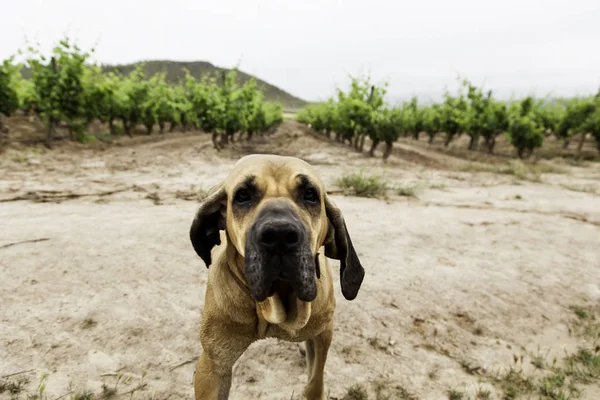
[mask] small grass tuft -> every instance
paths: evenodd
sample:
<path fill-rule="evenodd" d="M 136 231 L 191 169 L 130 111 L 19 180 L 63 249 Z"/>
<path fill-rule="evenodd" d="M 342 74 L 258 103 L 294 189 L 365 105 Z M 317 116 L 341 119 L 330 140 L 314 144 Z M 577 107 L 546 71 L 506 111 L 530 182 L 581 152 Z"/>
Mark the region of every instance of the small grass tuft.
<path fill-rule="evenodd" d="M 348 388 L 346 393 L 342 399 L 343 400 L 368 400 L 368 394 L 367 389 L 363 386 L 359 384 L 355 384 Z"/>
<path fill-rule="evenodd" d="M 491 400 L 491 391 L 488 389 L 483 388 L 479 388 L 476 393 L 475 396 L 476 400 Z"/>
<path fill-rule="evenodd" d="M 429 185 L 429 189 L 433 189 L 442 190 L 447 189 L 447 185 L 443 183 L 438 183 L 440 184 L 431 184 Z"/>
<path fill-rule="evenodd" d="M 567 357 L 567 363 L 566 374 L 585 383 L 590 383 L 591 381 L 600 379 L 600 346 L 598 346 L 593 350 L 585 348 L 581 348 L 575 353 Z"/>
<path fill-rule="evenodd" d="M 398 385 L 397 387 L 396 385 L 396 390 L 398 397 L 394 397 L 394 398 L 398 398 L 404 400 L 419 400 L 419 396 L 411 392 L 404 387 L 400 385 Z"/>
<path fill-rule="evenodd" d="M 429 379 L 434 380 L 434 381 L 438 379 L 439 379 L 439 367 L 440 366 L 436 365 L 428 372 L 428 375 Z"/>
<path fill-rule="evenodd" d="M 578 317 L 582 320 L 583 320 L 587 319 L 589 315 L 588 312 L 585 307 L 574 305 L 569 308 L 575 313 L 575 315 Z"/>
<path fill-rule="evenodd" d="M 568 383 L 565 376 L 561 374 L 554 374 L 542 378 L 538 388 L 538 391 L 541 396 L 545 396 L 550 399 L 563 400 L 567 400 L 579 397 L 579 391 L 573 385 Z"/>
<path fill-rule="evenodd" d="M 20 163 L 25 163 L 29 162 L 30 158 L 36 157 L 42 155 L 44 151 L 42 151 L 37 148 L 28 148 L 28 149 L 21 151 L 17 151 L 12 154 L 11 159 L 13 162 Z"/>
<path fill-rule="evenodd" d="M 416 186 L 412 185 L 401 185 L 396 188 L 396 192 L 399 196 L 412 197 L 416 198 L 417 197 L 416 193 L 417 191 Z"/>
<path fill-rule="evenodd" d="M 600 341 L 600 323 L 591 321 L 590 323 L 586 324 L 583 328 L 583 336 L 591 339 L 596 341 Z"/>
<path fill-rule="evenodd" d="M 508 164 L 500 167 L 494 171 L 500 174 L 512 175 L 522 180 L 532 180 L 536 181 L 540 179 L 538 172 L 529 168 L 525 163 L 518 161 L 512 161 Z"/>
<path fill-rule="evenodd" d="M 382 379 L 378 379 L 373 383 L 376 399 L 377 400 L 390 400 L 391 398 L 390 394 L 388 392 L 388 383 L 387 381 Z"/>
<path fill-rule="evenodd" d="M 24 163 L 28 161 L 29 159 L 29 155 L 25 152 L 17 152 L 19 153 L 15 153 L 11 158 L 12 161 L 18 163 Z"/>
<path fill-rule="evenodd" d="M 96 326 L 97 325 L 97 321 L 96 321 L 92 318 L 85 318 L 81 325 L 82 329 L 90 329 Z"/>
<path fill-rule="evenodd" d="M 466 396 L 467 397 L 465 392 L 453 389 L 447 392 L 448 398 L 448 400 L 466 400 Z"/>
<path fill-rule="evenodd" d="M 96 143 L 97 139 L 94 135 L 85 132 L 81 132 L 76 134 L 76 139 L 79 143 L 86 144 L 91 144 Z"/>
<path fill-rule="evenodd" d="M 102 385 L 102 398 L 105 399 L 110 399 L 115 397 L 116 396 L 118 391 L 116 387 L 110 387 L 104 383 Z"/>
<path fill-rule="evenodd" d="M 384 341 L 375 336 L 376 337 L 368 337 L 367 342 L 374 348 L 380 350 L 386 350 L 388 346 L 387 342 Z"/>
<path fill-rule="evenodd" d="M 353 195 L 361 197 L 377 197 L 385 195 L 388 185 L 384 179 L 375 175 L 368 175 L 362 172 L 358 173 L 351 173 L 345 174 L 336 181 L 336 185 L 345 190 L 349 190 Z"/>
<path fill-rule="evenodd" d="M 42 373 L 41 377 L 40 377 L 36 392 L 36 393 L 27 395 L 27 400 L 45 400 L 47 396 L 45 394 L 46 386 L 46 382 L 48 377 L 48 373 Z"/>
<path fill-rule="evenodd" d="M 577 156 L 578 157 L 570 157 L 563 159 L 563 163 L 564 162 L 569 165 L 577 167 L 586 167 L 585 159 L 581 157 Z"/>
<path fill-rule="evenodd" d="M 477 392 L 475 392 L 475 399 L 478 400 L 491 400 L 492 396 L 492 391 L 491 393 L 489 389 L 486 389 L 481 387 L 477 389 Z"/>
<path fill-rule="evenodd" d="M 566 184 L 563 184 L 562 187 L 571 191 L 578 192 L 582 193 L 597 194 L 597 189 L 591 186 L 582 186 Z"/>
<path fill-rule="evenodd" d="M 556 174 L 565 172 L 562 168 L 548 163 L 538 163 L 532 164 L 514 160 L 507 164 L 501 165 L 490 165 L 479 163 L 470 163 L 464 166 L 461 170 L 464 172 L 485 172 L 509 175 L 516 177 L 517 179 L 526 180 L 534 182 L 541 182 L 541 175 L 547 173 L 552 173 Z"/>
<path fill-rule="evenodd" d="M 545 367 L 546 363 L 544 357 L 541 355 L 535 355 L 537 356 L 533 356 L 531 360 L 531 364 L 537 369 L 539 370 L 543 370 Z"/>
<path fill-rule="evenodd" d="M 16 395 L 20 393 L 24 390 L 24 386 L 29 382 L 26 378 L 13 379 L 5 378 L 0 381 L 0 394 L 1 394 L 6 392 L 12 396 Z"/>
<path fill-rule="evenodd" d="M 380 378 L 370 383 L 375 393 L 375 400 L 394 400 L 398 399 L 405 400 L 419 400 L 419 397 L 400 384 L 394 385 L 389 379 L 385 378 Z"/>
<path fill-rule="evenodd" d="M 498 377 L 497 382 L 504 394 L 503 400 L 513 400 L 524 394 L 529 394 L 534 390 L 534 386 L 531 380 L 523 374 L 523 372 L 514 368 L 510 368 L 508 372 Z"/>
<path fill-rule="evenodd" d="M 596 384 L 600 378 L 600 345 L 593 350 L 588 348 L 581 348 L 575 353 L 566 356 L 563 360 L 559 361 L 555 358 L 551 364 L 547 364 L 540 355 L 533 357 L 531 363 L 536 367 L 536 371 L 526 374 L 518 364 L 523 364 L 523 359 L 514 355 L 515 366 L 509 369 L 506 373 L 494 377 L 494 383 L 502 391 L 502 400 L 511 400 L 523 398 L 538 398 L 542 400 L 572 400 L 580 398 L 581 392 L 576 385 L 583 385 Z"/>
<path fill-rule="evenodd" d="M 546 162 L 537 162 L 533 164 L 532 163 L 531 168 L 533 169 L 539 174 L 567 174 L 565 173 L 569 172 L 560 166 Z"/>
<path fill-rule="evenodd" d="M 71 395 L 70 395 L 69 399 L 72 400 L 96 400 L 96 396 L 95 396 L 92 391 L 86 390 L 84 391 L 75 393 Z"/>

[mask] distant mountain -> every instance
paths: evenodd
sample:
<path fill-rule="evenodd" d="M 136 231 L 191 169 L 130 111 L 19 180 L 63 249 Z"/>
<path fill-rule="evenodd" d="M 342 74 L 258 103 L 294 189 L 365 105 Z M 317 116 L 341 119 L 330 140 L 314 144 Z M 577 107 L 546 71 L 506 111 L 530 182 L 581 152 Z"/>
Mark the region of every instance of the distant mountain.
<path fill-rule="evenodd" d="M 163 60 L 144 61 L 146 76 L 151 76 L 157 73 L 162 72 L 166 73 L 166 78 L 168 82 L 174 83 L 178 82 L 185 77 L 184 69 L 189 70 L 190 74 L 199 80 L 204 74 L 210 74 L 214 75 L 222 71 L 227 71 L 228 69 L 215 66 L 211 63 L 202 61 L 186 62 L 182 62 Z M 286 109 L 298 109 L 308 104 L 307 102 L 275 86 L 255 77 L 258 86 L 264 92 L 266 100 L 280 103 Z M 102 65 L 103 71 L 118 71 L 124 74 L 131 72 L 139 63 L 120 65 Z M 253 76 L 242 71 L 238 71 L 238 78 L 241 85 L 253 77 Z"/>

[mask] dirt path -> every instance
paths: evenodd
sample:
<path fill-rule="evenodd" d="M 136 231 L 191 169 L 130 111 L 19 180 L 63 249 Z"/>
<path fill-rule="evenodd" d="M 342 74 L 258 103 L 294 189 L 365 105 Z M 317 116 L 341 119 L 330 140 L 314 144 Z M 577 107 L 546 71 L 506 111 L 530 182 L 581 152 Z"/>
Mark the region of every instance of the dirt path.
<path fill-rule="evenodd" d="M 200 193 L 222 179 L 239 156 L 256 151 L 300 156 L 314 163 L 330 186 L 342 172 L 363 170 L 383 175 L 394 185 L 415 184 L 419 198 L 391 196 L 386 200 L 336 196 L 368 275 L 356 302 L 344 302 L 337 285 L 338 304 L 334 339 L 325 372 L 331 398 L 341 399 L 352 384 L 364 384 L 372 394 L 380 387 L 396 390 L 398 385 L 422 399 L 446 399 L 450 389 L 465 391 L 472 397 L 480 387 L 496 391 L 488 376 L 514 365 L 513 356 L 525 355 L 525 369 L 539 353 L 549 362 L 580 347 L 582 340 L 568 331 L 578 321 L 570 306 L 592 307 L 600 305 L 600 197 L 592 191 L 598 189 L 598 167 L 568 168 L 568 173 L 543 175 L 540 182 L 531 182 L 506 175 L 439 170 L 394 156 L 387 165 L 307 135 L 301 126 L 287 121 L 269 141 L 258 138 L 253 144 L 237 143 L 224 152 L 215 153 L 207 136 L 177 134 L 165 140 L 95 149 L 66 145 L 47 153 L 29 149 L 9 149 L 0 162 L 0 269 L 3 283 L 0 287 L 0 376 L 33 369 L 19 376 L 30 379 L 21 395 L 35 392 L 41 373 L 48 373 L 45 391 L 50 399 L 84 387 L 101 394 L 103 383 L 122 394 L 134 390 L 134 398 L 192 398 L 193 359 L 199 354 L 199 328 L 207 271 L 192 250 L 187 235 Z M 288 399 L 301 393 L 307 375 L 295 344 L 271 340 L 255 343 L 241 358 L 235 370 L 231 399 Z M 584 386 L 583 399 L 599 399 L 598 386 Z M 437 153 L 419 148 L 418 153 L 434 160 Z"/>

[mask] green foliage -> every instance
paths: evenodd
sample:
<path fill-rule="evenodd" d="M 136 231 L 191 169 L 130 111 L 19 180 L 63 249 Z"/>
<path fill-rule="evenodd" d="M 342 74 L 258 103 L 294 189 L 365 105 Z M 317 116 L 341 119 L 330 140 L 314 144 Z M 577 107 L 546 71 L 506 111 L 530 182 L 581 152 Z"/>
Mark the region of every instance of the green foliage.
<path fill-rule="evenodd" d="M 455 136 L 462 133 L 467 125 L 467 117 L 466 113 L 467 109 L 467 102 L 462 94 L 456 97 L 452 96 L 447 90 L 444 95 L 444 101 L 440 110 L 441 124 L 441 130 L 446 133 L 445 146 L 448 146 Z"/>
<path fill-rule="evenodd" d="M 68 39 L 63 39 L 53 50 L 50 60 L 40 54 L 36 49 L 30 48 L 27 61 L 32 71 L 33 93 L 28 93 L 33 97 L 23 101 L 24 104 L 31 103 L 35 104 L 36 111 L 48 125 L 47 145 L 50 145 L 54 126 L 61 121 L 66 121 L 70 128 L 72 138 L 75 139 L 73 128 L 82 116 L 85 102 L 84 85 L 85 64 L 91 53 L 82 52 L 76 44 L 72 44 Z"/>
<path fill-rule="evenodd" d="M 398 109 L 389 109 L 378 110 L 374 115 L 374 123 L 376 135 L 374 139 L 386 142 L 395 142 L 401 134 L 404 124 L 402 111 Z"/>
<path fill-rule="evenodd" d="M 337 140 L 343 142 L 347 141 L 358 150 L 362 150 L 366 136 L 371 139 L 373 146 L 370 152 L 372 155 L 379 142 L 384 141 L 389 144 L 390 149 L 392 143 L 396 140 L 399 134 L 399 129 L 391 124 L 400 122 L 399 115 L 384 108 L 385 86 L 372 85 L 369 78 L 364 79 L 352 78 L 348 92 L 338 89 L 337 94 L 337 99 L 330 99 L 325 102 L 314 104 L 300 111 L 297 116 L 297 120 L 310 126 L 318 133 L 324 133 L 329 137 L 331 132 L 335 132 Z"/>
<path fill-rule="evenodd" d="M 236 70 L 222 74 L 220 82 L 206 74 L 199 82 L 188 73 L 184 81 L 174 85 L 167 80 L 167 74 L 161 72 L 146 78 L 144 64 L 139 64 L 125 76 L 116 71 L 107 73 L 101 68 L 88 62 L 91 52 L 85 52 L 65 38 L 54 48 L 51 57 L 47 58 L 34 48 L 29 48 L 26 61 L 31 78 L 26 80 L 20 77 L 20 65 L 15 65 L 12 58 L 4 61 L 0 69 L 0 113 L 9 115 L 19 108 L 26 112 L 33 112 L 48 125 L 47 142 L 49 146 L 54 128 L 61 123 L 67 123 L 72 139 L 84 142 L 94 141 L 94 137 L 87 132 L 87 127 L 95 120 L 109 124 L 111 134 L 117 133 L 116 120 L 121 120 L 125 133 L 131 135 L 136 125 L 143 125 L 149 135 L 158 123 L 161 134 L 168 123 L 171 131 L 180 125 L 185 131 L 192 127 L 199 128 L 207 132 L 232 134 L 245 131 L 250 135 L 255 132 L 263 132 L 284 121 L 281 105 L 265 103 L 263 94 L 259 89 L 255 80 L 242 79 L 244 85 L 239 88 Z"/>
<path fill-rule="evenodd" d="M 264 129 L 266 122 L 266 117 L 264 109 L 262 105 L 263 99 L 263 94 L 256 90 L 256 81 L 252 79 L 249 81 L 242 87 L 240 95 L 242 108 L 241 113 L 241 124 L 250 135 L 256 132 Z"/>
<path fill-rule="evenodd" d="M 419 107 L 417 98 L 413 97 L 409 102 L 404 103 L 402 107 L 403 117 L 403 131 L 404 135 L 412 135 L 414 139 L 418 140 L 420 132 L 424 131 L 423 130 L 423 107 Z"/>
<path fill-rule="evenodd" d="M 239 87 L 236 82 L 237 71 L 233 70 L 221 76 L 221 86 L 215 78 L 206 76 L 199 82 L 188 73 L 186 77 L 184 93 L 175 89 L 175 103 L 181 117 L 179 123 L 185 124 L 190 123 L 195 124 L 205 132 L 225 135 L 225 140 L 237 132 L 247 132 L 250 138 L 253 133 L 266 131 L 283 120 L 283 114 L 281 106 L 264 103 L 264 95 L 257 88 L 256 82 L 252 80 L 247 81 L 243 87 Z"/>
<path fill-rule="evenodd" d="M 508 138 L 510 142 L 517 150 L 519 157 L 523 158 L 530 155 L 536 147 L 540 147 L 543 143 L 544 138 L 543 133 L 543 127 L 536 118 L 534 111 L 534 100 L 530 97 L 526 97 L 515 109 L 510 118 L 508 133 Z"/>
<path fill-rule="evenodd" d="M 600 89 L 598 93 L 594 98 L 588 99 L 584 105 L 585 117 L 579 129 L 584 133 L 588 132 L 591 133 L 595 140 L 597 149 L 600 153 Z"/>
<path fill-rule="evenodd" d="M 243 121 L 244 101 L 243 102 L 242 92 L 237 85 L 236 80 L 237 72 L 233 70 L 227 73 L 223 73 L 224 77 L 223 82 L 220 87 L 220 105 L 222 111 L 219 115 L 217 126 L 217 130 L 224 132 L 229 135 L 232 135 L 236 132 L 240 131 L 244 128 Z"/>
<path fill-rule="evenodd" d="M 337 114 L 334 127 L 335 131 L 341 134 L 342 138 L 350 141 L 358 136 L 368 135 L 372 140 L 378 138 L 375 128 L 375 123 L 377 111 L 382 107 L 384 102 L 385 88 L 375 86 L 371 84 L 369 79 L 360 80 L 353 77 L 350 90 L 346 93 L 338 89 Z"/>
<path fill-rule="evenodd" d="M 83 108 L 81 116 L 88 126 L 95 118 L 110 125 L 111 134 L 115 133 L 113 121 L 117 118 L 119 109 L 118 98 L 118 89 L 120 82 L 118 78 L 113 74 L 103 75 L 98 67 L 92 66 L 85 70 L 83 82 L 84 82 Z"/>
<path fill-rule="evenodd" d="M 139 67 L 131 72 L 127 77 L 121 80 L 118 89 L 119 89 L 118 116 L 122 119 L 125 131 L 129 135 L 131 135 L 131 130 L 135 125 L 144 124 L 150 133 L 152 127 L 156 121 L 155 102 L 151 97 L 151 86 L 149 81 L 145 80 L 142 67 Z"/>
<path fill-rule="evenodd" d="M 184 130 L 198 128 L 214 136 L 220 134 L 223 144 L 237 132 L 247 132 L 249 139 L 255 132 L 265 132 L 284 121 L 281 105 L 267 102 L 256 81 L 237 71 L 219 70 L 218 76 L 204 75 L 199 81 L 187 72 L 184 80 L 174 84 L 171 69 L 161 72 L 142 64 L 120 68 L 110 73 L 88 62 L 92 52 L 85 52 L 68 39 L 63 39 L 54 49 L 50 57 L 46 57 L 33 48 L 29 49 L 26 60 L 30 79 L 23 79 L 20 73 L 21 65 L 15 65 L 11 57 L 0 65 L 0 114 L 9 115 L 19 108 L 26 113 L 34 113 L 48 125 L 48 144 L 52 138 L 53 128 L 66 122 L 73 140 L 89 141 L 94 139 L 85 131 L 92 121 L 97 120 L 109 125 L 111 134 L 117 134 L 116 120 L 121 120 L 125 132 L 130 135 L 137 125 L 144 125 L 149 135 L 157 124 L 162 133 L 168 123 L 170 130 L 180 127 Z M 543 143 L 544 135 L 555 135 L 568 145 L 572 135 L 581 134 L 580 149 L 587 134 L 594 136 L 600 152 L 600 93 L 594 97 L 563 100 L 535 100 L 531 98 L 518 102 L 507 103 L 493 99 L 492 92 L 463 79 L 457 95 L 445 92 L 443 103 L 424 105 L 415 97 L 395 108 L 388 107 L 385 101 L 386 85 L 373 85 L 368 78 L 352 78 L 348 90 L 337 90 L 336 96 L 324 102 L 311 105 L 298 113 L 297 120 L 330 137 L 333 132 L 337 141 L 350 143 L 357 150 L 362 151 L 366 137 L 372 142 L 369 154 L 373 155 L 379 143 L 385 142 L 384 160 L 391 154 L 393 143 L 400 137 L 409 135 L 418 140 L 420 132 L 426 132 L 431 143 L 440 131 L 446 134 L 445 146 L 457 135 L 465 133 L 471 137 L 470 150 L 476 150 L 479 139 L 484 138 L 489 152 L 493 152 L 497 136 L 505 132 L 521 157 L 528 155 Z M 153 76 L 147 76 L 144 71 L 154 71 Z M 120 70 L 129 72 L 123 76 Z"/>
<path fill-rule="evenodd" d="M 9 116 L 19 107 L 18 90 L 18 79 L 20 75 L 18 66 L 13 64 L 13 59 L 9 58 L 0 65 L 0 113 Z"/>
<path fill-rule="evenodd" d="M 441 111 L 442 107 L 437 104 L 431 105 L 433 106 L 423 108 L 419 113 L 422 121 L 422 130 L 428 134 L 429 138 L 429 142 L 432 143 L 436 135 L 441 131 L 442 127 L 442 115 Z"/>
<path fill-rule="evenodd" d="M 80 116 L 84 102 L 84 96 L 83 79 L 86 59 L 89 57 L 89 53 L 82 53 L 80 49 L 76 45 L 72 45 L 68 39 L 64 39 L 54 50 L 54 57 L 56 61 L 58 71 L 58 86 L 54 88 L 58 103 L 60 116 L 70 123 L 74 122 Z"/>
<path fill-rule="evenodd" d="M 265 131 L 273 127 L 277 126 L 283 122 L 283 110 L 281 104 L 277 103 L 267 102 L 269 103 L 263 103 L 263 111 L 265 115 L 265 121 L 262 130 Z"/>
<path fill-rule="evenodd" d="M 37 112 L 37 107 L 35 87 L 33 81 L 28 79 L 19 78 L 17 84 L 17 89 L 19 108 L 21 110 L 26 114 L 33 112 Z"/>
<path fill-rule="evenodd" d="M 317 103 L 302 109 L 295 118 L 300 122 L 310 125 L 316 132 L 325 134 L 329 136 L 336 125 L 337 117 L 337 105 L 333 99 L 329 99 L 327 102 Z"/>
<path fill-rule="evenodd" d="M 551 101 L 550 102 L 538 101 L 534 108 L 533 112 L 536 119 L 543 129 L 545 135 L 556 135 L 559 129 L 560 124 L 565 114 L 565 108 L 563 102 Z"/>
<path fill-rule="evenodd" d="M 353 78 L 348 91 L 338 90 L 336 99 L 311 105 L 301 110 L 297 115 L 297 120 L 330 137 L 333 131 L 338 141 L 348 142 L 360 151 L 365 135 L 371 139 L 372 145 L 369 153 L 372 157 L 379 142 L 385 142 L 386 148 L 383 154 L 384 160 L 390 155 L 393 143 L 400 137 L 411 136 L 418 141 L 420 132 L 428 133 L 430 144 L 439 132 L 445 133 L 445 147 L 457 136 L 464 133 L 470 136 L 469 150 L 477 150 L 479 139 L 483 138 L 489 152 L 493 153 L 497 137 L 506 132 L 510 142 L 516 149 L 520 157 L 526 157 L 543 144 L 544 135 L 554 135 L 568 142 L 573 134 L 582 133 L 581 148 L 585 134 L 593 134 L 600 152 L 600 91 L 595 97 L 565 100 L 535 100 L 530 97 L 521 101 L 511 102 L 500 101 L 494 98 L 492 91 L 477 86 L 466 80 L 461 80 L 460 88 L 456 96 L 446 90 L 443 102 L 429 105 L 421 105 L 416 97 L 395 108 L 385 107 L 385 87 L 372 86 L 369 80 Z"/>
<path fill-rule="evenodd" d="M 486 92 L 482 89 L 475 86 L 467 80 L 463 80 L 463 86 L 467 91 L 468 105 L 465 112 L 464 127 L 471 138 L 469 149 L 476 150 L 479 138 L 483 137 L 488 147 L 489 153 L 493 152 L 497 136 L 508 129 L 509 122 L 508 117 L 508 109 L 505 103 L 497 101 L 493 99 L 491 90 Z"/>
<path fill-rule="evenodd" d="M 102 66 L 103 73 L 107 73 L 111 72 L 122 75 L 127 75 L 142 63 L 144 75 L 150 77 L 163 72 L 166 76 L 166 82 L 171 86 L 176 86 L 186 79 L 186 75 L 189 74 L 199 80 L 206 76 L 211 76 L 220 77 L 223 71 L 228 73 L 228 70 L 217 67 L 207 62 L 199 61 L 185 62 L 158 60 L 122 65 L 106 65 Z M 236 82 L 239 86 L 243 86 L 247 82 L 252 79 L 256 79 L 257 89 L 264 94 L 265 101 L 280 103 L 286 108 L 293 109 L 299 109 L 307 105 L 305 101 L 294 96 L 267 82 L 255 78 L 241 71 L 237 71 L 237 78 Z"/>
<path fill-rule="evenodd" d="M 224 111 L 220 105 L 220 98 L 217 86 L 214 79 L 205 77 L 199 82 L 187 72 L 185 84 L 185 97 L 190 105 L 189 109 L 184 102 L 180 102 L 180 119 L 179 123 L 185 126 L 190 123 L 195 123 L 203 130 L 210 133 L 216 131 L 218 123 L 218 114 Z"/>
<path fill-rule="evenodd" d="M 401 136 L 411 135 L 414 139 L 418 139 L 420 132 L 427 132 L 431 144 L 438 133 L 446 131 L 446 146 L 455 135 L 465 132 L 472 136 L 472 146 L 480 136 L 484 137 L 491 152 L 495 143 L 495 137 L 508 129 L 508 109 L 505 103 L 495 101 L 489 92 L 485 93 L 467 81 L 463 81 L 463 88 L 467 89 L 466 97 L 460 93 L 455 97 L 446 91 L 444 103 L 427 106 L 420 105 L 416 97 L 396 108 L 385 107 L 385 87 L 372 86 L 369 79 L 361 80 L 353 77 L 348 92 L 338 90 L 337 99 L 313 105 L 302 110 L 297 117 L 298 121 L 311 126 L 315 131 L 329 135 L 334 130 L 339 141 L 347 141 L 354 145 L 356 149 L 361 150 L 364 136 L 368 136 L 373 143 L 369 154 L 373 155 L 378 143 L 383 142 L 387 145 L 383 155 L 384 160 L 390 155 L 393 143 Z"/>
<path fill-rule="evenodd" d="M 583 99 L 575 98 L 566 102 L 565 108 L 562 118 L 558 124 L 557 129 L 556 136 L 564 140 L 567 146 L 573 135 L 581 132 L 581 131 L 585 126 L 587 119 L 593 111 L 593 101 L 590 99 Z"/>

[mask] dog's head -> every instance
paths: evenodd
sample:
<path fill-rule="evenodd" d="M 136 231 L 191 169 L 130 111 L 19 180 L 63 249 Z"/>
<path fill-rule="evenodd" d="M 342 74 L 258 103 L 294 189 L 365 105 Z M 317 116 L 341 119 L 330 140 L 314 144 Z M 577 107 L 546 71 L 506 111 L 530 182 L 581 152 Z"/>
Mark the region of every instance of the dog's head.
<path fill-rule="evenodd" d="M 349 301 L 356 297 L 364 276 L 364 270 L 354 249 L 341 212 L 327 196 L 322 181 L 309 164 L 297 158 L 266 155 L 252 155 L 240 159 L 223 183 L 213 188 L 197 212 L 190 231 L 190 236 L 194 249 L 209 268 L 211 261 L 211 249 L 220 243 L 220 230 L 226 230 L 228 243 L 244 258 L 244 272 L 252 295 L 256 301 L 261 302 L 283 287 L 291 288 L 300 300 L 307 302 L 314 300 L 317 294 L 316 281 L 319 277 L 318 250 L 324 245 L 326 257 L 340 260 L 342 293 Z"/>

